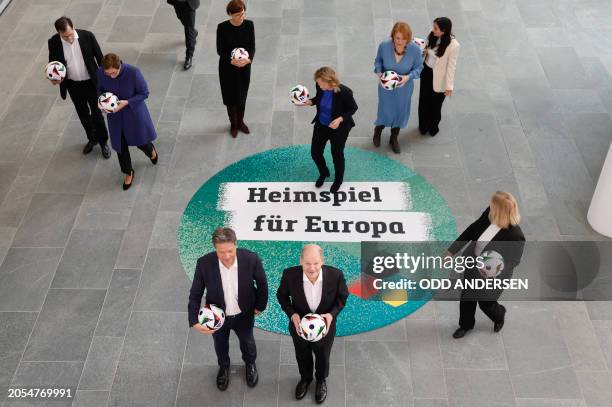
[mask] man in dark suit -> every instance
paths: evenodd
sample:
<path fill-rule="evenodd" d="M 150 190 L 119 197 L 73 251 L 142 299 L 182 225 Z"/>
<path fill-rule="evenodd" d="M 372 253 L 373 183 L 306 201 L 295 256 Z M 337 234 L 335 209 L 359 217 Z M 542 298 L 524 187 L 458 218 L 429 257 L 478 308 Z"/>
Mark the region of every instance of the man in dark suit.
<path fill-rule="evenodd" d="M 224 390 L 228 388 L 230 363 L 229 350 L 229 340 L 230 330 L 234 330 L 238 337 L 243 360 L 246 365 L 246 380 L 249 387 L 254 387 L 259 379 L 255 363 L 257 352 L 253 333 L 254 317 L 266 308 L 268 297 L 268 287 L 265 273 L 261 262 L 256 253 L 236 247 L 236 234 L 231 228 L 216 228 L 211 239 L 216 250 L 198 259 L 189 298 L 188 313 L 190 326 L 203 334 L 212 334 L 219 367 L 216 383 L 219 389 Z M 198 314 L 205 289 L 206 289 L 206 304 L 214 304 L 224 309 L 226 315 L 224 324 L 216 332 L 206 328 L 198 323 Z"/>
<path fill-rule="evenodd" d="M 195 21 L 196 11 L 200 4 L 200 0 L 167 0 L 167 3 L 172 5 L 174 8 L 178 18 L 184 27 L 186 48 L 186 57 L 184 65 L 184 69 L 187 70 L 191 68 L 192 64 L 192 58 L 194 53 L 198 32 L 195 28 Z"/>
<path fill-rule="evenodd" d="M 277 298 L 282 309 L 290 319 L 289 331 L 293 340 L 299 372 L 301 377 L 295 392 L 296 399 L 302 399 L 306 394 L 313 375 L 313 352 L 316 359 L 314 364 L 316 383 L 315 399 L 318 404 L 322 403 L 327 395 L 326 379 L 329 371 L 329 359 L 335 335 L 336 325 L 336 318 L 346 303 L 349 293 L 342 271 L 331 266 L 323 265 L 323 250 L 317 245 L 305 245 L 300 256 L 300 265 L 284 270 L 279 288 L 277 292 Z M 301 318 L 308 313 L 314 313 L 322 315 L 326 319 L 327 333 L 319 342 L 309 342 L 299 336 Z"/>
<path fill-rule="evenodd" d="M 66 99 L 66 92 L 70 95 L 80 120 L 85 130 L 88 140 L 83 150 L 83 154 L 89 154 L 95 145 L 99 144 L 104 158 L 108 159 L 111 153 L 107 143 L 108 139 L 108 134 L 105 122 L 97 103 L 97 79 L 96 72 L 101 63 L 103 55 L 99 45 L 93 33 L 79 29 L 74 29 L 71 19 L 64 16 L 56 20 L 54 24 L 57 33 L 48 40 L 49 61 L 60 61 L 66 68 L 67 76 L 61 81 L 53 81 L 53 85 L 59 85 L 61 98 Z"/>

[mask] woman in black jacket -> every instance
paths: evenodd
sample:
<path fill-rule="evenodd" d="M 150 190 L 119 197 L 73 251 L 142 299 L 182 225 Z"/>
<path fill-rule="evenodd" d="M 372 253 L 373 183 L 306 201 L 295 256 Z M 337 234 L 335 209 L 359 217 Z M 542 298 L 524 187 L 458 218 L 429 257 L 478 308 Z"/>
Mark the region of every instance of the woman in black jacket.
<path fill-rule="evenodd" d="M 246 13 L 246 6 L 242 0 L 231 0 L 225 8 L 230 19 L 219 24 L 217 28 L 216 40 L 217 52 L 219 56 L 219 77 L 223 102 L 226 106 L 231 126 L 231 136 L 235 138 L 239 130 L 246 134 L 250 133 L 249 129 L 244 122 L 244 114 L 250 81 L 251 65 L 255 52 L 255 37 L 253 21 L 245 19 Z M 244 48 L 248 53 L 248 58 L 238 59 L 233 59 L 231 54 L 235 48 Z"/>
<path fill-rule="evenodd" d="M 334 181 L 330 189 L 333 194 L 338 191 L 343 181 L 345 167 L 344 148 L 351 128 L 355 126 L 352 116 L 357 111 L 358 107 L 353 97 L 351 89 L 341 84 L 334 70 L 329 67 L 322 67 L 317 70 L 314 75 L 317 91 L 315 97 L 304 103 L 306 105 L 316 105 L 317 113 L 311 123 L 314 124 L 311 148 L 311 155 L 319 171 L 319 176 L 315 184 L 318 189 L 323 185 L 325 178 L 329 177 L 330 173 L 323 155 L 326 143 L 330 141 L 335 173 Z"/>
<path fill-rule="evenodd" d="M 522 256 L 525 238 L 519 224 L 520 216 L 516 200 L 510 193 L 498 191 L 491 198 L 490 206 L 485 210 L 481 216 L 464 231 L 448 249 L 446 256 L 452 256 L 468 244 L 462 256 L 475 258 L 486 251 L 495 251 L 503 257 L 503 270 L 497 278 L 502 279 L 510 278 L 514 269 L 520 262 Z M 457 339 L 463 337 L 465 333 L 474 327 L 476 306 L 478 304 L 483 312 L 494 322 L 494 331 L 499 332 L 504 324 L 506 308 L 497 302 L 503 290 L 479 290 L 465 288 L 461 294 L 459 327 L 452 336 Z M 482 278 L 482 273 L 476 268 L 472 268 L 465 271 L 465 280 L 471 280 Z"/>

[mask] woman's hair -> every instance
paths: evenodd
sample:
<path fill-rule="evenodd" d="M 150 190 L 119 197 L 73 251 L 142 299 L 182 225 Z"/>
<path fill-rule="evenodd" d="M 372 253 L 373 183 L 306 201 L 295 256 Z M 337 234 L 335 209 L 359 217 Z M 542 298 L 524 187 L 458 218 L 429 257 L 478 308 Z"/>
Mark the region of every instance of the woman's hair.
<path fill-rule="evenodd" d="M 339 91 L 340 81 L 335 71 L 330 67 L 325 66 L 318 69 L 317 70 L 314 75 L 314 80 L 320 79 L 325 82 L 329 84 L 333 87 L 335 92 Z"/>
<path fill-rule="evenodd" d="M 444 34 L 440 37 L 440 42 L 437 49 L 436 56 L 441 57 L 444 55 L 446 49 L 454 36 L 452 33 L 452 23 L 450 19 L 446 17 L 439 17 L 433 20 L 433 24 L 434 22 Z M 432 49 L 436 47 L 438 39 L 434 35 L 432 30 L 429 35 L 427 39 L 427 47 Z"/>
<path fill-rule="evenodd" d="M 413 35 L 412 30 L 409 24 L 404 22 L 396 22 L 393 27 L 390 36 L 393 39 L 397 33 L 400 33 L 407 41 L 409 44 L 413 39 Z"/>
<path fill-rule="evenodd" d="M 116 54 L 112 53 L 108 53 L 102 58 L 102 62 L 101 64 L 103 69 L 105 70 L 114 68 L 115 69 L 119 69 L 121 65 L 121 61 L 120 59 Z"/>
<path fill-rule="evenodd" d="M 500 191 L 496 191 L 491 198 L 489 217 L 490 222 L 502 228 L 508 228 L 510 225 L 515 226 L 520 222 L 520 215 L 517 203 L 513 195 L 507 192 Z"/>
<path fill-rule="evenodd" d="M 246 11 L 246 6 L 243 0 L 230 0 L 226 7 L 226 11 L 228 15 L 238 13 L 242 11 Z"/>

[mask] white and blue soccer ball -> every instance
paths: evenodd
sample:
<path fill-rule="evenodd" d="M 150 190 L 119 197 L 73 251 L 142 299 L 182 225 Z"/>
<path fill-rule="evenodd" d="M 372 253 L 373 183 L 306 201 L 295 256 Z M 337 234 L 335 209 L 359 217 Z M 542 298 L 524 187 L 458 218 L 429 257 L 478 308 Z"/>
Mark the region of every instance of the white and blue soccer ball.
<path fill-rule="evenodd" d="M 309 94 L 308 90 L 305 86 L 301 85 L 297 85 L 293 87 L 292 88 L 290 92 L 290 99 L 292 103 L 298 105 L 302 105 L 308 100 Z"/>
<path fill-rule="evenodd" d="M 380 83 L 383 88 L 387 90 L 394 90 L 398 85 L 401 80 L 401 76 L 394 71 L 389 70 L 383 72 L 380 78 Z"/>
<path fill-rule="evenodd" d="M 219 307 L 213 304 L 205 304 L 199 311 L 198 316 L 198 320 L 200 324 L 207 328 L 215 331 L 222 327 L 225 319 L 225 314 L 223 310 Z"/>
<path fill-rule="evenodd" d="M 45 70 L 45 75 L 48 80 L 53 81 L 60 81 L 66 77 L 66 67 L 61 62 L 57 61 L 51 61 L 46 65 Z"/>
<path fill-rule="evenodd" d="M 504 261 L 502 256 L 497 251 L 489 250 L 484 252 L 479 256 L 483 258 L 484 267 L 479 269 L 479 271 L 483 278 L 495 278 L 503 271 L 504 267 Z"/>
<path fill-rule="evenodd" d="M 102 111 L 106 113 L 113 113 L 118 106 L 119 101 L 117 96 L 110 92 L 103 92 L 98 99 L 99 105 Z"/>
<path fill-rule="evenodd" d="M 300 329 L 301 331 L 300 336 L 304 339 L 310 342 L 316 342 L 320 340 L 324 337 L 327 332 L 327 327 L 325 319 L 319 314 L 310 313 L 305 315 L 302 318 L 300 322 Z"/>
<path fill-rule="evenodd" d="M 249 58 L 249 54 L 247 50 L 243 48 L 236 48 L 232 50 L 231 55 L 231 59 L 234 60 L 245 60 Z"/>

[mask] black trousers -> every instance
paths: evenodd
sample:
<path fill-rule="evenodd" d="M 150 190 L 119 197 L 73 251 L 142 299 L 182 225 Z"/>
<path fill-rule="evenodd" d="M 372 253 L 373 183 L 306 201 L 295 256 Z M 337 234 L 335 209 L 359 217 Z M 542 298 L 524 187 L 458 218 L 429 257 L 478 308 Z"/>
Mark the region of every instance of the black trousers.
<path fill-rule="evenodd" d="M 317 167 L 320 175 L 330 175 L 324 156 L 324 152 L 327 141 L 330 141 L 332 155 L 334 166 L 334 182 L 342 183 L 345 167 L 344 149 L 350 129 L 340 127 L 335 130 L 316 122 L 313 129 L 313 134 L 311 146 L 311 156 Z"/>
<path fill-rule="evenodd" d="M 501 322 L 504 317 L 506 310 L 503 306 L 496 301 L 468 300 L 460 300 L 460 312 L 459 327 L 466 329 L 472 329 L 475 324 L 475 313 L 477 304 L 481 309 L 494 323 Z"/>
<path fill-rule="evenodd" d="M 331 351 L 335 335 L 335 324 L 333 324 L 328 333 L 319 342 L 310 342 L 305 340 L 298 336 L 292 323 L 290 321 L 289 331 L 293 340 L 298 368 L 302 380 L 311 381 L 313 376 L 313 367 L 314 369 L 314 376 L 318 382 L 327 378 L 329 373 L 329 363 Z M 315 358 L 313 364 L 313 353 Z"/>
<path fill-rule="evenodd" d="M 179 2 L 174 4 L 174 8 L 177 16 L 184 28 L 185 35 L 186 53 L 187 57 L 193 56 L 195 49 L 197 32 L 195 28 L 195 19 L 196 11 L 191 8 L 187 2 Z"/>
<path fill-rule="evenodd" d="M 438 126 L 441 120 L 441 110 L 445 97 L 444 93 L 438 93 L 433 90 L 433 71 L 428 65 L 424 64 L 420 79 L 419 106 L 418 105 L 419 126 L 420 132 L 426 132 L 431 130 L 435 131 L 439 130 Z"/>
<path fill-rule="evenodd" d="M 100 110 L 97 106 L 98 102 L 97 91 L 92 80 L 80 81 L 74 81 L 66 79 L 65 84 L 81 123 L 86 133 L 88 140 L 93 143 L 106 144 L 108 140 L 108 133 L 104 119 Z"/>
<path fill-rule="evenodd" d="M 225 321 L 222 327 L 212 335 L 219 366 L 230 367 L 229 346 L 230 329 L 234 331 L 238 337 L 243 361 L 246 363 L 254 363 L 257 355 L 256 345 L 253 333 L 254 317 L 252 314 L 248 315 L 241 313 L 235 316 L 226 316 Z"/>
<path fill-rule="evenodd" d="M 122 173 L 130 175 L 133 169 L 132 167 L 131 158 L 128 144 L 122 132 L 121 137 L 121 151 L 116 153 L 118 158 Z M 136 147 L 144 152 L 150 159 L 152 155 L 154 147 L 152 143 L 147 144 Z"/>

